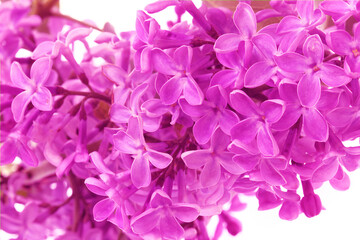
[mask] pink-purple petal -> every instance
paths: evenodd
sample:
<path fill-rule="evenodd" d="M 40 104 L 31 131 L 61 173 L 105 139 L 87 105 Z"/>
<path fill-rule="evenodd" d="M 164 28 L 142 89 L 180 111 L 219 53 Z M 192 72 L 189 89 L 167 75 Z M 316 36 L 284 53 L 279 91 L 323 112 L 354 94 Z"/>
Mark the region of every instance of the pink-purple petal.
<path fill-rule="evenodd" d="M 103 221 L 109 217 L 114 211 L 116 206 L 114 201 L 108 198 L 107 198 L 105 199 L 104 199 L 95 204 L 94 209 L 93 207 L 94 220 L 99 222 Z"/>
<path fill-rule="evenodd" d="M 262 85 L 267 83 L 276 72 L 275 66 L 270 63 L 271 62 L 265 61 L 260 61 L 251 66 L 248 70 L 245 75 L 244 84 L 245 87 L 250 88 L 254 88 Z"/>
<path fill-rule="evenodd" d="M 39 87 L 38 87 L 36 92 L 32 95 L 32 104 L 38 109 L 42 111 L 51 111 L 53 107 L 53 98 L 51 92 L 46 88 L 41 86 Z"/>
<path fill-rule="evenodd" d="M 212 159 L 206 163 L 200 175 L 200 182 L 203 187 L 210 187 L 215 185 L 219 182 L 221 175 L 221 169 L 220 164 L 214 159 Z"/>
<path fill-rule="evenodd" d="M 32 65 L 30 74 L 31 78 L 36 84 L 37 85 L 42 85 L 48 78 L 49 77 L 52 66 L 52 60 L 48 57 L 44 57 L 36 60 Z"/>
<path fill-rule="evenodd" d="M 193 128 L 193 133 L 196 140 L 199 144 L 203 144 L 207 143 L 210 139 L 212 135 L 212 134 L 216 127 L 218 123 L 218 120 L 215 115 L 211 112 L 209 112 L 198 120 L 194 125 Z"/>
<path fill-rule="evenodd" d="M 153 150 L 148 149 L 148 151 L 144 154 L 144 158 L 148 160 L 151 164 L 157 168 L 162 169 L 166 168 L 171 162 L 172 160 L 172 156 L 166 153 L 164 153 Z"/>
<path fill-rule="evenodd" d="M 228 34 L 221 35 L 216 41 L 214 45 L 214 48 L 215 52 L 220 53 L 226 53 L 233 52 L 238 50 L 238 46 L 241 40 L 242 40 L 240 36 L 238 34 L 232 33 L 226 33 Z"/>
<path fill-rule="evenodd" d="M 236 26 L 241 36 L 249 39 L 255 34 L 257 26 L 255 13 L 254 12 L 250 5 L 242 2 L 240 2 L 237 7 L 235 11 L 233 19 Z"/>
<path fill-rule="evenodd" d="M 13 115 L 14 119 L 16 122 L 20 122 L 23 120 L 25 112 L 26 109 L 31 100 L 32 96 L 31 92 L 25 91 L 23 91 L 23 92 L 17 95 L 13 100 L 11 104 L 11 108 Z"/>
<path fill-rule="evenodd" d="M 159 94 L 161 99 L 165 105 L 170 105 L 176 103 L 179 98 L 183 90 L 185 81 L 187 81 L 183 78 L 180 78 L 176 76 L 167 81 L 161 88 Z"/>
<path fill-rule="evenodd" d="M 333 64 L 325 63 L 321 66 L 321 71 L 320 76 L 321 80 L 327 85 L 331 87 L 339 87 L 344 85 L 350 82 L 351 78 L 347 76 L 343 68 L 337 66 Z"/>
<path fill-rule="evenodd" d="M 32 81 L 26 76 L 18 62 L 13 62 L 11 65 L 10 73 L 10 77 L 13 84 L 17 87 L 23 89 L 31 89 L 35 86 L 32 85 Z"/>
<path fill-rule="evenodd" d="M 266 124 L 259 128 L 259 131 L 257 137 L 257 142 L 259 150 L 264 156 L 276 156 L 279 152 L 279 148 L 277 143 L 270 130 Z"/>
<path fill-rule="evenodd" d="M 257 116 L 258 114 L 258 108 L 252 100 L 246 93 L 241 90 L 234 90 L 230 95 L 230 102 L 232 107 L 239 113 L 243 115 L 248 117 L 253 116 Z"/>
<path fill-rule="evenodd" d="M 318 101 L 319 101 L 321 93 L 321 85 L 320 80 L 317 75 L 309 74 L 304 74 L 300 80 L 298 84 L 297 91 L 300 102 L 303 106 L 307 107 L 311 107 L 315 106 Z"/>
<path fill-rule="evenodd" d="M 279 186 L 285 184 L 286 182 L 284 178 L 270 163 L 267 159 L 263 159 L 260 163 L 260 172 L 265 181 L 270 184 L 275 186 Z"/>
<path fill-rule="evenodd" d="M 305 135 L 313 139 L 314 140 L 324 142 L 328 139 L 329 133 L 329 131 L 327 123 L 325 119 L 321 113 L 315 108 L 307 108 L 309 109 L 304 109 L 303 114 L 303 128 Z"/>
<path fill-rule="evenodd" d="M 198 169 L 205 165 L 207 163 L 205 162 L 211 161 L 212 158 L 211 151 L 207 150 L 194 150 L 192 151 L 188 151 L 181 154 L 181 157 L 185 163 L 188 168 L 193 169 Z"/>
<path fill-rule="evenodd" d="M 279 56 L 274 56 L 274 59 L 276 63 L 280 69 L 286 72 L 293 73 L 302 73 L 308 70 L 310 67 L 308 66 L 308 62 L 305 56 L 301 55 L 297 53 L 285 53 Z"/>
<path fill-rule="evenodd" d="M 159 222 L 161 215 L 161 209 L 155 209 L 151 208 L 136 216 L 131 219 L 131 227 L 135 234 L 145 234 L 151 232 L 159 223 Z"/>
<path fill-rule="evenodd" d="M 131 167 L 131 179 L 133 183 L 136 188 L 140 188 L 149 186 L 151 182 L 151 174 L 150 170 L 149 161 L 145 159 L 143 155 L 140 154 L 135 157 Z"/>

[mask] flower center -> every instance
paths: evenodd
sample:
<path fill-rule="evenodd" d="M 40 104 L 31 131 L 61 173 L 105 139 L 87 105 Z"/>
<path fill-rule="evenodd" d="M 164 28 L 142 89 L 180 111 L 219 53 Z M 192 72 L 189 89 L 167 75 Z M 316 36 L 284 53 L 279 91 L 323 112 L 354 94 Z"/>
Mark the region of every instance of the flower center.
<path fill-rule="evenodd" d="M 352 51 L 355 57 L 359 56 L 360 55 L 360 51 L 359 53 L 358 49 L 353 49 Z"/>

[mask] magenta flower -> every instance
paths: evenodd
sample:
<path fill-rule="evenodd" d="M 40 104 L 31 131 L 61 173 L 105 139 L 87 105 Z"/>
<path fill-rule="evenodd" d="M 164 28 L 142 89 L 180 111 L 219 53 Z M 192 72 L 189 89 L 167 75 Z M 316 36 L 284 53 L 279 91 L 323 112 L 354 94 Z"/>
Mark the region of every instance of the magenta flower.
<path fill-rule="evenodd" d="M 206 93 L 206 97 L 208 101 L 204 101 L 203 105 L 197 106 L 193 106 L 186 102 L 184 98 L 180 98 L 179 103 L 183 112 L 192 117 L 197 119 L 193 127 L 193 133 L 196 140 L 199 144 L 204 144 L 208 142 L 213 134 L 217 126 L 220 126 L 221 130 L 230 136 L 230 131 L 233 126 L 239 121 L 238 117 L 235 113 L 230 110 L 226 109 L 227 103 L 227 95 L 223 88 L 217 85 L 209 88 Z"/>
<path fill-rule="evenodd" d="M 329 133 L 328 125 L 326 120 L 319 110 L 315 106 L 311 107 L 306 107 L 302 106 L 297 95 L 297 84 L 288 81 L 284 81 L 279 84 L 279 93 L 281 98 L 287 103 L 286 108 L 282 117 L 278 122 L 273 124 L 272 127 L 277 130 L 287 130 L 296 123 L 301 116 L 303 121 L 303 130 L 305 135 L 310 138 L 315 140 L 324 142 L 328 139 Z"/>
<path fill-rule="evenodd" d="M 38 109 L 42 111 L 48 111 L 52 110 L 53 104 L 53 99 L 51 93 L 44 85 L 50 74 L 52 66 L 52 62 L 49 58 L 45 57 L 39 59 L 32 65 L 29 79 L 23 71 L 19 63 L 15 62 L 11 65 L 11 79 L 14 85 L 19 88 L 24 89 L 24 91 L 15 97 L 12 103 L 11 107 L 14 118 L 16 122 L 22 121 L 27 107 L 30 102 Z"/>
<path fill-rule="evenodd" d="M 335 23 L 335 24 L 340 25 L 344 24 L 351 16 L 353 16 L 357 19 L 360 19 L 360 5 L 358 1 L 356 0 L 349 0 L 345 1 L 341 0 L 341 1 L 326 0 L 320 3 L 320 9 L 326 14 L 332 17 Z"/>
<path fill-rule="evenodd" d="M 258 150 L 265 156 L 276 156 L 279 152 L 279 147 L 270 129 L 271 125 L 279 120 L 283 114 L 285 109 L 284 101 L 276 99 L 264 101 L 259 108 L 242 90 L 235 90 L 230 95 L 230 99 L 231 105 L 237 112 L 246 117 L 246 119 L 242 120 L 231 129 L 231 136 L 233 141 L 238 141 L 242 145 L 248 145 L 256 138 Z"/>
<path fill-rule="evenodd" d="M 174 203 L 168 195 L 164 191 L 160 190 L 156 190 L 151 197 L 150 204 L 151 208 L 140 214 L 136 216 L 131 219 L 131 227 L 134 233 L 138 234 L 142 236 L 152 233 L 156 236 L 165 239 L 167 238 L 172 239 L 181 239 L 184 234 L 184 230 L 180 223 L 185 221 L 185 223 L 194 221 L 198 217 L 200 212 L 197 206 L 193 204 L 183 203 Z"/>
<path fill-rule="evenodd" d="M 194 79 L 191 74 L 191 65 L 193 58 L 193 51 L 191 47 L 183 46 L 179 48 L 174 52 L 173 60 L 169 55 L 159 49 L 154 49 L 152 53 L 152 57 L 154 64 L 154 68 L 161 73 L 172 76 L 161 88 L 159 94 L 161 99 L 166 105 L 170 105 L 175 103 L 183 93 L 184 98 L 192 105 L 200 105 L 203 101 L 204 95 L 202 91 Z"/>
<path fill-rule="evenodd" d="M 200 175 L 200 182 L 203 187 L 210 187 L 216 185 L 220 181 L 221 173 L 222 168 L 233 174 L 238 175 L 244 172 L 244 170 L 232 160 L 233 154 L 225 150 L 230 142 L 230 137 L 223 133 L 219 127 L 213 134 L 211 140 L 211 145 L 209 149 L 194 150 L 182 153 L 181 157 L 184 161 L 187 167 L 191 169 L 200 169 L 202 166 L 203 168 Z"/>
<path fill-rule="evenodd" d="M 352 79 L 346 75 L 344 69 L 329 63 L 323 62 L 324 56 L 324 47 L 319 36 L 317 35 L 312 35 L 307 38 L 303 47 L 303 55 L 296 53 L 285 53 L 280 56 L 275 57 L 275 61 L 280 69 L 285 72 L 294 73 L 302 73 L 302 75 L 297 88 L 299 99 L 301 104 L 306 107 L 314 107 L 320 98 L 321 90 L 321 84 L 320 80 L 328 86 L 331 87 L 338 87 L 346 84 Z"/>
<path fill-rule="evenodd" d="M 151 175 L 149 163 L 150 162 L 157 168 L 161 169 L 165 168 L 170 164 L 172 160 L 172 156 L 166 153 L 156 151 L 149 148 L 145 141 L 142 131 L 142 123 L 140 118 L 135 117 L 131 117 L 129 120 L 127 132 L 121 130 L 116 134 L 114 136 L 114 145 L 116 149 L 123 153 L 132 155 L 135 158 L 131 166 L 131 178 L 134 185 L 138 188 L 145 187 L 149 186 L 151 179 Z"/>
<path fill-rule="evenodd" d="M 332 31 L 327 34 L 326 39 L 328 44 L 335 53 L 344 56 L 346 56 L 344 64 L 344 68 L 347 74 L 353 78 L 356 78 L 360 76 L 360 24 L 356 24 L 354 27 L 354 38 L 348 32 L 341 30 Z"/>

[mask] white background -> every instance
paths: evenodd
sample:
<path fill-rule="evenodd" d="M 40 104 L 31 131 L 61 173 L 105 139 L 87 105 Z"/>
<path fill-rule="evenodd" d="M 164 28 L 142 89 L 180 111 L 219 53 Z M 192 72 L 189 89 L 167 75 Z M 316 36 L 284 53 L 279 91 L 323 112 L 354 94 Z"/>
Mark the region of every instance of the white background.
<path fill-rule="evenodd" d="M 321 197 L 322 203 L 326 210 L 323 210 L 320 215 L 310 219 L 305 217 L 303 214 L 297 219 L 293 221 L 287 221 L 281 220 L 278 216 L 278 208 L 272 210 L 261 212 L 257 210 L 258 205 L 256 197 L 245 197 L 241 199 L 249 205 L 245 210 L 235 215 L 242 222 L 243 230 L 237 237 L 230 237 L 225 230 L 222 239 L 237 239 L 248 240 L 267 239 L 286 240 L 321 239 L 331 240 L 335 239 L 354 240 L 360 240 L 360 175 L 359 170 L 349 174 L 351 181 L 351 186 L 349 190 L 344 192 L 340 192 L 332 189 L 328 183 L 325 184 L 315 192 Z M 61 4 L 62 12 L 79 20 L 91 19 L 101 27 L 104 23 L 108 21 L 113 24 L 118 32 L 123 31 L 135 30 L 135 25 L 136 11 L 144 8 L 144 6 L 153 1 L 137 0 L 130 1 L 114 0 L 61 0 Z M 153 16 L 164 26 L 167 20 L 176 19 L 176 17 L 171 9 Z M 215 225 L 210 223 L 209 228 L 209 232 L 213 232 Z M 2 231 L 0 237 L 2 239 L 8 239 Z M 199 1 L 195 1 L 198 7 Z"/>

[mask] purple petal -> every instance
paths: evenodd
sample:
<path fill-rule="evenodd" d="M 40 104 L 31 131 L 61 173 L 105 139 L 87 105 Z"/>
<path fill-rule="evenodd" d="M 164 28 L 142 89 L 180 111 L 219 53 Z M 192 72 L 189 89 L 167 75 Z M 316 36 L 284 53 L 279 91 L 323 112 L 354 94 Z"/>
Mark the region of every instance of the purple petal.
<path fill-rule="evenodd" d="M 171 209 L 172 212 L 176 218 L 183 222 L 192 222 L 196 220 L 200 213 L 199 207 L 198 206 L 194 204 L 184 203 L 176 203 L 178 204 L 174 204 Z"/>
<path fill-rule="evenodd" d="M 268 160 L 264 159 L 260 162 L 260 172 L 265 181 L 270 184 L 275 186 L 279 186 L 285 184 L 286 182 L 283 176 L 272 166 Z"/>
<path fill-rule="evenodd" d="M 234 161 L 242 168 L 247 171 L 251 170 L 258 164 L 260 160 L 260 156 L 258 155 L 235 155 L 233 158 Z"/>
<path fill-rule="evenodd" d="M 56 175 L 60 178 L 65 174 L 67 174 L 73 165 L 74 163 L 74 159 L 76 152 L 73 152 L 73 153 L 67 156 L 57 167 L 56 171 Z"/>
<path fill-rule="evenodd" d="M 260 106 L 260 108 L 264 113 L 265 118 L 266 122 L 270 123 L 274 123 L 278 121 L 282 116 L 285 110 L 285 103 L 281 100 L 277 99 L 273 99 L 271 100 L 267 100 L 263 102 Z"/>
<path fill-rule="evenodd" d="M 50 58 L 48 57 L 44 57 L 36 60 L 33 64 L 31 68 L 30 76 L 31 78 L 38 86 L 43 84 L 48 78 L 49 77 L 52 66 L 52 62 Z"/>
<path fill-rule="evenodd" d="M 164 105 L 160 99 L 150 99 L 146 101 L 141 105 L 141 110 L 145 111 L 147 116 L 152 117 L 159 117 L 163 115 L 168 112 L 170 111 L 169 107 Z"/>
<path fill-rule="evenodd" d="M 221 174 L 221 168 L 219 163 L 213 159 L 212 159 L 206 163 L 200 175 L 200 182 L 203 187 L 210 187 L 215 185 L 219 182 Z"/>
<path fill-rule="evenodd" d="M 298 84 L 297 91 L 299 99 L 302 105 L 306 107 L 311 107 L 315 106 L 318 101 L 319 101 L 321 93 L 321 84 L 319 79 L 317 75 L 309 74 L 304 74 L 300 80 Z"/>
<path fill-rule="evenodd" d="M 254 88 L 267 83 L 276 72 L 276 68 L 272 64 L 267 61 L 260 61 L 251 66 L 248 70 L 245 75 L 244 84 L 245 87 L 250 88 Z"/>
<path fill-rule="evenodd" d="M 165 0 L 161 1 L 157 1 L 153 3 L 148 4 L 145 8 L 146 11 L 151 14 L 154 13 L 156 13 L 163 10 L 164 9 L 170 6 L 177 5 L 177 2 L 175 2 L 171 0 Z"/>
<path fill-rule="evenodd" d="M 273 193 L 265 190 L 261 188 L 259 188 L 259 189 L 256 193 L 256 197 L 257 197 L 259 201 L 259 205 L 258 210 L 262 211 L 274 208 L 281 204 L 281 202 L 282 202 L 278 196 Z"/>
<path fill-rule="evenodd" d="M 116 206 L 114 201 L 108 198 L 106 198 L 102 200 L 95 204 L 93 211 L 94 215 L 94 220 L 98 222 L 101 222 L 108 218 L 114 211 Z"/>
<path fill-rule="evenodd" d="M 280 210 L 279 211 L 279 217 L 282 219 L 290 221 L 295 220 L 298 216 L 300 212 L 300 207 L 298 203 L 293 201 L 284 201 Z"/>
<path fill-rule="evenodd" d="M 162 210 L 163 209 L 152 209 L 152 208 L 145 211 L 139 215 L 132 218 L 131 221 L 131 227 L 135 234 L 144 234 L 148 233 L 154 229 L 159 223 L 160 218 Z"/>
<path fill-rule="evenodd" d="M 162 169 L 166 168 L 171 162 L 173 160 L 172 156 L 166 153 L 164 153 L 148 149 L 148 151 L 144 154 L 144 158 L 151 162 L 151 164 L 157 168 Z"/>
<path fill-rule="evenodd" d="M 178 222 L 172 214 L 166 213 L 161 217 L 160 224 L 160 230 L 162 237 L 162 239 L 181 239 L 183 236 L 185 232 L 181 225 Z"/>
<path fill-rule="evenodd" d="M 350 180 L 348 175 L 342 170 L 341 166 L 339 166 L 338 170 L 335 176 L 329 181 L 332 187 L 337 190 L 342 191 L 348 190 L 350 186 Z"/>
<path fill-rule="evenodd" d="M 337 157 L 335 156 L 328 159 L 326 159 L 324 160 L 325 164 L 316 169 L 312 176 L 312 182 L 323 182 L 327 181 L 331 179 L 335 176 L 337 172 L 339 167 L 339 163 Z"/>
<path fill-rule="evenodd" d="M 221 35 L 216 41 L 214 45 L 214 51 L 218 53 L 227 53 L 235 51 L 237 52 L 240 41 L 242 41 L 241 37 L 237 34 L 233 33 L 226 33 L 228 34 Z"/>
<path fill-rule="evenodd" d="M 297 84 L 291 81 L 282 81 L 279 85 L 279 94 L 281 98 L 282 99 L 289 103 L 298 103 L 297 88 Z"/>
<path fill-rule="evenodd" d="M 174 75 L 177 73 L 177 69 L 175 64 L 172 58 L 160 49 L 154 49 L 152 52 L 152 62 L 154 67 L 157 71 L 166 75 Z"/>
<path fill-rule="evenodd" d="M 327 113 L 326 116 L 327 121 L 332 125 L 336 127 L 344 127 L 351 123 L 355 118 L 356 116 L 357 110 L 353 108 L 345 107 L 341 107 L 332 110 Z"/>
<path fill-rule="evenodd" d="M 223 109 L 225 110 L 221 112 L 221 117 L 219 120 L 219 125 L 222 131 L 226 133 L 228 135 L 230 135 L 230 132 L 233 127 L 234 126 L 239 122 L 239 118 L 237 115 L 237 114 L 230 110 L 226 109 Z"/>
<path fill-rule="evenodd" d="M 139 154 L 139 155 L 135 157 L 131 167 L 131 179 L 133 183 L 136 188 L 147 187 L 151 182 L 151 174 L 150 170 L 149 161 L 144 158 L 143 155 Z"/>
<path fill-rule="evenodd" d="M 37 46 L 33 52 L 31 58 L 35 60 L 36 59 L 38 59 L 42 57 L 50 56 L 52 52 L 52 50 L 54 46 L 54 42 L 50 41 L 46 41 L 42 42 L 38 45 Z"/>
<path fill-rule="evenodd" d="M 218 119 L 216 117 L 213 112 L 209 112 L 198 120 L 194 125 L 193 128 L 193 133 L 196 140 L 199 144 L 203 144 L 207 143 L 210 139 L 218 123 Z"/>
<path fill-rule="evenodd" d="M 14 62 L 11 64 L 10 77 L 12 82 L 15 86 L 20 88 L 23 89 L 31 89 L 35 86 L 32 85 L 32 81 L 26 76 L 18 62 Z"/>
<path fill-rule="evenodd" d="M 317 141 L 324 142 L 328 139 L 329 131 L 328 126 L 326 121 L 322 115 L 317 109 L 313 108 L 308 108 L 310 109 L 304 109 L 303 114 L 303 128 L 305 135 Z"/>
<path fill-rule="evenodd" d="M 317 215 L 321 212 L 322 206 L 321 201 L 319 196 L 315 194 L 311 194 L 303 197 L 300 202 L 301 209 L 307 217 L 311 218 Z"/>
<path fill-rule="evenodd" d="M 209 87 L 207 91 L 206 92 L 206 98 L 214 104 L 215 104 L 218 109 L 220 110 L 226 107 L 227 103 L 227 98 L 226 100 L 227 94 L 223 88 L 219 85 L 214 85 L 216 86 Z"/>
<path fill-rule="evenodd" d="M 8 141 L 3 142 L 1 146 L 0 165 L 3 165 L 12 163 L 17 155 L 17 147 L 14 140 L 10 139 L 6 140 Z"/>
<path fill-rule="evenodd" d="M 156 208 L 160 206 L 166 206 L 164 205 L 170 206 L 172 205 L 172 201 L 170 197 L 162 190 L 158 189 L 153 193 L 151 197 L 150 204 L 152 208 Z"/>
<path fill-rule="evenodd" d="M 112 121 L 116 123 L 127 123 L 132 114 L 128 108 L 120 104 L 115 103 L 111 105 L 110 112 L 109 114 Z"/>
<path fill-rule="evenodd" d="M 252 41 L 256 48 L 263 54 L 265 59 L 272 60 L 277 50 L 276 42 L 275 41 L 270 35 L 266 34 L 258 34 L 252 38 Z"/>
<path fill-rule="evenodd" d="M 178 67 L 178 69 L 186 70 L 189 71 L 190 66 L 192 59 L 193 52 L 191 47 L 183 45 L 179 48 L 176 49 L 174 53 L 174 60 Z"/>
<path fill-rule="evenodd" d="M 259 129 L 259 122 L 257 119 L 253 118 L 247 118 L 249 119 L 242 120 L 231 129 L 231 136 L 233 140 L 237 140 L 244 144 L 250 143 L 255 137 L 256 136 Z"/>
<path fill-rule="evenodd" d="M 314 63 L 318 64 L 322 63 L 324 56 L 324 47 L 320 38 L 319 35 L 310 35 L 306 40 L 303 46 L 303 51 L 304 55 L 310 58 Z"/>
<path fill-rule="evenodd" d="M 342 86 L 350 82 L 351 78 L 347 76 L 343 68 L 337 66 L 333 64 L 325 63 L 321 66 L 321 71 L 320 76 L 321 80 L 327 85 L 331 87 L 337 87 Z"/>
<path fill-rule="evenodd" d="M 90 177 L 86 179 L 85 178 L 84 184 L 85 182 L 86 187 L 92 192 L 98 195 L 103 196 L 107 196 L 106 193 L 107 188 L 108 190 L 108 186 L 106 185 L 101 181 L 95 178 L 91 177 Z"/>
<path fill-rule="evenodd" d="M 181 154 L 181 157 L 185 163 L 188 168 L 193 169 L 198 169 L 205 165 L 206 162 L 211 161 L 212 158 L 211 153 L 209 150 L 194 150 L 192 151 L 188 151 Z"/>
<path fill-rule="evenodd" d="M 297 53 L 285 53 L 279 56 L 274 56 L 274 59 L 276 63 L 280 69 L 286 72 L 293 73 L 301 73 L 306 72 L 309 68 L 307 58 Z"/>
<path fill-rule="evenodd" d="M 306 20 L 306 22 L 310 22 L 312 20 L 314 8 L 314 2 L 312 1 L 297 1 L 296 4 L 296 9 L 301 19 Z"/>
<path fill-rule="evenodd" d="M 41 86 L 39 87 L 38 87 L 36 92 L 33 94 L 32 99 L 32 104 L 38 109 L 42 111 L 51 111 L 53 107 L 53 98 L 51 92 L 46 88 Z"/>
<path fill-rule="evenodd" d="M 201 105 L 204 99 L 204 95 L 202 91 L 194 79 L 189 75 L 184 85 L 184 87 L 183 91 L 184 97 L 188 102 L 189 104 L 194 105 Z"/>
<path fill-rule="evenodd" d="M 282 116 L 277 122 L 272 124 L 271 127 L 271 128 L 279 131 L 283 131 L 288 129 L 295 124 L 301 115 L 302 114 L 301 111 L 302 108 L 298 105 L 294 104 L 291 104 L 287 105 L 283 115 Z"/>
<path fill-rule="evenodd" d="M 102 72 L 105 76 L 108 79 L 114 83 L 115 83 L 121 86 L 125 84 L 125 79 L 126 81 L 127 74 L 122 68 L 115 65 L 110 64 L 102 66 Z"/>
<path fill-rule="evenodd" d="M 223 88 L 227 88 L 234 85 L 239 84 L 242 86 L 244 84 L 240 84 L 242 75 L 242 72 L 235 70 L 230 69 L 226 69 L 224 70 L 218 71 L 218 72 L 214 74 L 211 80 L 210 86 L 219 85 L 223 87 Z"/>
<path fill-rule="evenodd" d="M 118 133 L 113 136 L 114 145 L 116 149 L 123 153 L 132 154 L 136 154 L 137 152 L 138 146 L 133 138 L 123 131 L 119 131 Z"/>
<path fill-rule="evenodd" d="M 258 116 L 258 108 L 252 100 L 246 93 L 241 90 L 234 90 L 230 95 L 230 102 L 232 107 L 239 113 L 245 116 Z"/>
<path fill-rule="evenodd" d="M 347 32 L 343 30 L 336 30 L 338 31 L 333 31 L 327 34 L 326 36 L 326 40 L 329 45 L 334 52 L 340 55 L 350 55 L 351 53 L 351 49 L 350 44 L 352 40 L 352 39 L 351 35 Z"/>
<path fill-rule="evenodd" d="M 11 108 L 13 115 L 14 119 L 16 122 L 20 122 L 23 120 L 25 111 L 27 107 L 31 100 L 32 95 L 31 93 L 27 91 L 23 91 L 23 92 L 17 95 L 13 100 L 11 104 Z"/>
<path fill-rule="evenodd" d="M 71 45 L 70 44 L 75 42 L 75 41 L 83 39 L 89 35 L 92 31 L 92 29 L 90 28 L 76 28 L 72 30 L 71 30 L 66 37 L 65 44 L 67 46 Z"/>
<path fill-rule="evenodd" d="M 214 152 L 223 152 L 227 147 L 230 143 L 231 137 L 226 134 L 219 128 L 217 128 L 214 132 L 211 138 L 211 148 L 213 151 Z"/>
<path fill-rule="evenodd" d="M 233 17 L 234 21 L 235 24 L 241 36 L 250 39 L 256 32 L 257 26 L 255 13 L 254 12 L 250 5 L 245 3 L 239 2 L 239 3 L 236 9 Z"/>
<path fill-rule="evenodd" d="M 159 93 L 160 97 L 164 104 L 169 105 L 174 104 L 179 98 L 183 90 L 185 81 L 187 81 L 183 78 L 179 78 L 175 76 L 167 81 L 161 88 Z"/>
<path fill-rule="evenodd" d="M 94 164 L 96 168 L 100 171 L 100 173 L 114 174 L 105 164 L 102 157 L 101 156 L 97 151 L 95 151 L 89 154 L 90 158 Z"/>
<path fill-rule="evenodd" d="M 257 137 L 257 142 L 259 150 L 264 156 L 275 156 L 279 153 L 279 149 L 277 143 L 272 134 L 270 130 L 267 125 L 262 125 L 264 126 L 260 127 Z"/>
<path fill-rule="evenodd" d="M 200 105 L 192 105 L 187 102 L 184 97 L 180 97 L 179 102 L 181 109 L 184 113 L 190 116 L 195 118 L 199 118 L 203 116 L 210 111 L 212 111 L 212 109 L 208 106 L 206 104 Z"/>
<path fill-rule="evenodd" d="M 215 160 L 220 163 L 220 164 L 224 169 L 230 173 L 235 175 L 239 175 L 245 172 L 245 170 L 237 164 L 237 162 L 233 160 L 234 153 L 224 152 L 215 157 Z"/>
<path fill-rule="evenodd" d="M 300 31 L 304 26 L 304 25 L 298 17 L 292 16 L 285 16 L 280 22 L 278 25 L 277 29 L 277 33 L 284 34 L 282 33 L 296 32 Z"/>

